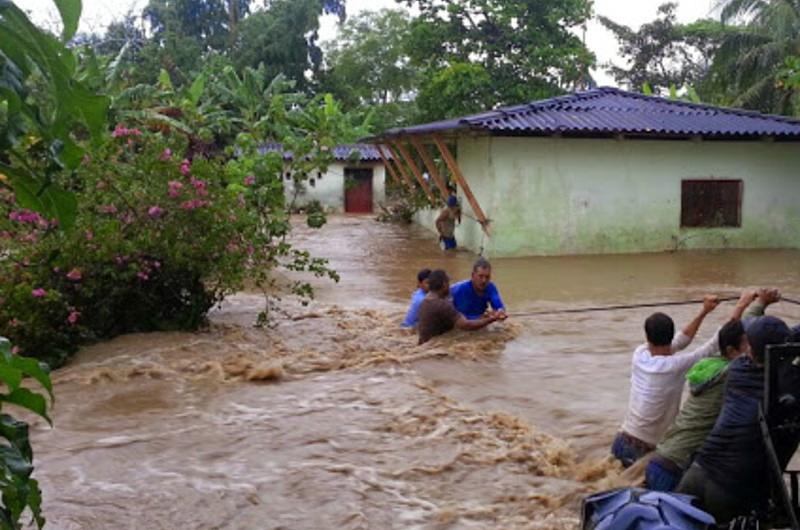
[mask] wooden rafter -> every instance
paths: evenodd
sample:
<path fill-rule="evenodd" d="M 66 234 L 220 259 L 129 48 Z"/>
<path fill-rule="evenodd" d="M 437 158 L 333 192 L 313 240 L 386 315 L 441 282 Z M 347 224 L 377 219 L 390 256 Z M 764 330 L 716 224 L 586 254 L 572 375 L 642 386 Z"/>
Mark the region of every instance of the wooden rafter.
<path fill-rule="evenodd" d="M 401 161 L 401 157 L 399 156 L 397 152 L 394 148 L 387 144 L 386 148 L 392 156 L 392 159 L 398 172 L 401 174 L 411 190 L 414 191 L 415 187 L 413 183 L 413 179 L 406 170 L 404 166 Z"/>
<path fill-rule="evenodd" d="M 399 183 L 403 183 L 413 192 L 414 188 L 412 183 L 408 180 L 404 174 L 401 175 L 394 167 L 392 163 L 380 144 L 376 144 L 376 147 L 381 158 L 386 167 L 395 180 L 395 181 Z"/>
<path fill-rule="evenodd" d="M 408 136 L 409 140 L 421 157 L 427 169 L 437 186 L 443 198 L 447 198 L 449 194 L 445 181 L 439 172 L 429 152 L 425 146 L 416 136 Z"/>
<path fill-rule="evenodd" d="M 410 169 L 425 192 L 429 200 L 433 203 L 435 199 L 428 184 L 417 165 L 404 145 L 399 141 L 396 140 L 392 142 Z"/>
<path fill-rule="evenodd" d="M 488 220 L 471 190 L 456 161 L 441 136 L 436 134 L 432 136 L 435 143 L 442 155 L 451 172 L 455 178 L 458 184 L 462 189 L 476 216 L 484 231 L 488 233 Z"/>

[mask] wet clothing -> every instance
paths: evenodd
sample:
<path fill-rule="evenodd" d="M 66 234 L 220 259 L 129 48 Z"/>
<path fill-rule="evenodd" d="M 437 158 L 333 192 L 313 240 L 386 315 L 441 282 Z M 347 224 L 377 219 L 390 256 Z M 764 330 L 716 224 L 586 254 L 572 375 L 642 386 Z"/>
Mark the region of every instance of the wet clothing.
<path fill-rule="evenodd" d="M 677 416 L 682 395 L 685 375 L 696 362 L 717 352 L 718 348 L 717 334 L 696 350 L 686 353 L 675 353 L 687 347 L 692 340 L 680 331 L 675 337 L 672 344 L 672 355 L 652 355 L 646 343 L 636 349 L 632 358 L 631 385 L 628 410 L 620 430 L 650 445 L 656 445 Z"/>
<path fill-rule="evenodd" d="M 671 461 L 684 470 L 688 468 L 693 454 L 699 449 L 714 426 L 722 406 L 724 394 L 724 385 L 727 374 L 728 361 L 722 357 L 704 359 L 698 362 L 687 375 L 690 388 L 690 394 L 680 411 L 674 424 L 670 427 L 657 447 L 657 454 Z"/>
<path fill-rule="evenodd" d="M 624 432 L 618 432 L 613 441 L 611 451 L 612 455 L 622 463 L 625 468 L 629 467 L 638 460 L 654 450 L 654 446 L 646 443 L 636 438 L 631 436 Z"/>
<path fill-rule="evenodd" d="M 709 478 L 707 472 L 697 464 L 693 463 L 684 475 L 675 491 L 679 493 L 684 493 L 696 496 L 702 509 L 713 516 L 719 525 L 724 525 L 733 519 L 741 515 L 749 515 L 750 511 L 749 502 L 746 498 L 736 493 L 736 488 L 724 488 Z"/>
<path fill-rule="evenodd" d="M 691 368 L 686 377 L 690 387 L 690 395 L 682 407 L 675 421 L 658 444 L 655 457 L 648 465 L 645 472 L 647 486 L 651 489 L 662 491 L 673 491 L 678 484 L 684 472 L 689 466 L 693 455 L 703 443 L 716 422 L 722 404 L 724 393 L 724 384 L 727 373 L 728 360 L 721 357 L 701 359 Z"/>
<path fill-rule="evenodd" d="M 765 450 L 758 418 L 759 403 L 763 400 L 764 382 L 764 368 L 758 365 L 747 355 L 733 361 L 729 364 L 726 388 L 723 405 L 715 425 L 700 449 L 692 467 L 692 476 L 686 475 L 676 491 L 697 496 L 701 502 L 714 504 L 715 514 L 710 504 L 705 507 L 722 522 L 727 521 L 722 515 L 744 515 L 755 509 L 761 508 L 769 496 L 769 474 Z M 705 499 L 704 495 L 709 494 L 702 482 L 710 483 L 714 499 Z M 720 491 L 726 495 L 717 495 Z"/>
<path fill-rule="evenodd" d="M 683 475 L 684 471 L 670 460 L 663 458 L 656 454 L 648 463 L 645 472 L 645 479 L 646 487 L 651 490 L 665 492 L 672 492 L 678 485 Z"/>
<path fill-rule="evenodd" d="M 410 304 L 405 318 L 402 324 L 402 327 L 413 327 L 417 325 L 419 308 L 426 295 L 425 291 L 419 287 L 412 295 Z"/>
<path fill-rule="evenodd" d="M 446 237 L 442 237 L 441 240 L 442 249 L 445 250 L 452 250 L 457 248 L 457 242 L 455 238 L 455 237 L 448 238 Z"/>
<path fill-rule="evenodd" d="M 450 300 L 440 298 L 435 293 L 429 293 L 421 303 L 418 316 L 419 320 L 417 325 L 419 337 L 419 344 L 423 344 L 435 336 L 443 334 L 453 329 L 461 315 L 455 308 Z"/>
<path fill-rule="evenodd" d="M 479 295 L 473 287 L 471 280 L 465 280 L 451 286 L 450 291 L 455 308 L 469 320 L 475 320 L 482 317 L 490 305 L 494 310 L 500 310 L 505 308 L 503 302 L 495 285 L 491 282 L 489 282 L 483 294 Z"/>

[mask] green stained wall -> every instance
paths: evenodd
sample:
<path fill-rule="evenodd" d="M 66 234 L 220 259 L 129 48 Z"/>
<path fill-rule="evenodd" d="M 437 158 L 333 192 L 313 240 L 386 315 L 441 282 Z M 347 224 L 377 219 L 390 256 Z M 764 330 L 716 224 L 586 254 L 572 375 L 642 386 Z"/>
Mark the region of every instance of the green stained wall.
<path fill-rule="evenodd" d="M 492 220 L 491 237 L 483 236 L 477 223 L 466 218 L 456 233 L 460 244 L 477 251 L 482 245 L 489 256 L 508 256 L 643 252 L 701 248 L 799 248 L 800 240 L 800 144 L 762 141 L 742 142 L 473 137 L 458 140 L 458 162 L 486 215 Z M 741 179 L 744 185 L 741 228 L 685 229 L 680 227 L 682 179 Z M 432 228 L 435 212 L 420 212 L 417 221 Z M 471 211 L 462 194 L 461 199 L 467 213 Z"/>

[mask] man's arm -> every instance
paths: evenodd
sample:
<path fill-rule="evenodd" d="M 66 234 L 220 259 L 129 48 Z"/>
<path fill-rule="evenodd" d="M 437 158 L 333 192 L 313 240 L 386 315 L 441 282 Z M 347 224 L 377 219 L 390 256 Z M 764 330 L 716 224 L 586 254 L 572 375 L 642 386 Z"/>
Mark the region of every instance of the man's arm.
<path fill-rule="evenodd" d="M 497 315 L 493 313 L 474 320 L 469 320 L 460 313 L 455 324 L 459 330 L 474 331 L 485 327 L 498 319 Z"/>
<path fill-rule="evenodd" d="M 741 318 L 744 321 L 750 321 L 756 318 L 763 316 L 767 307 L 773 303 L 778 302 L 780 299 L 781 295 L 779 290 L 774 288 L 761 288 L 756 292 L 755 299 L 752 304 L 749 305 Z"/>
<path fill-rule="evenodd" d="M 492 308 L 496 311 L 502 311 L 505 315 L 505 307 L 498 290 L 495 285 L 490 283 L 489 286 L 489 292 L 490 304 Z"/>
<path fill-rule="evenodd" d="M 672 344 L 672 351 L 675 352 L 686 348 L 692 341 L 698 332 L 699 328 L 706 316 L 716 308 L 719 304 L 719 297 L 715 295 L 705 295 L 703 299 L 703 304 L 701 310 L 693 320 L 689 322 L 675 338 Z"/>
<path fill-rule="evenodd" d="M 675 363 L 681 366 L 680 368 L 688 370 L 696 362 L 703 358 L 711 356 L 719 352 L 719 329 L 712 337 L 697 349 L 689 353 L 682 353 L 673 357 Z M 749 306 L 756 296 L 756 292 L 747 290 L 743 291 L 731 315 L 731 319 L 739 320 L 747 307 Z"/>

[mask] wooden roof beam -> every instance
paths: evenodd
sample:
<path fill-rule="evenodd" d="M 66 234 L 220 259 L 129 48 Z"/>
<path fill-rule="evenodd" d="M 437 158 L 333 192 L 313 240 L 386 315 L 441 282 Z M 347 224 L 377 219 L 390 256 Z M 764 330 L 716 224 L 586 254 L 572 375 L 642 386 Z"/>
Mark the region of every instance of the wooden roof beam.
<path fill-rule="evenodd" d="M 426 182 L 419 168 L 404 145 L 400 141 L 396 140 L 392 142 L 409 167 L 432 204 L 435 200 L 427 181 Z"/>
<path fill-rule="evenodd" d="M 376 144 L 377 149 L 382 160 L 393 176 L 398 183 L 403 182 L 408 187 L 410 191 L 414 192 L 414 186 L 404 173 L 400 172 L 399 169 L 394 167 L 393 162 L 396 163 L 396 159 L 390 160 L 384 151 L 382 145 Z M 387 151 L 391 152 L 389 147 L 387 145 Z"/>
<path fill-rule="evenodd" d="M 435 133 L 432 137 L 435 143 L 442 155 L 451 172 L 455 178 L 458 184 L 462 189 L 467 199 L 484 231 L 488 234 L 488 226 L 489 222 L 469 186 L 455 159 L 441 136 Z"/>
<path fill-rule="evenodd" d="M 409 136 L 408 138 L 419 154 L 428 172 L 432 177 L 444 199 L 446 200 L 449 194 L 446 184 L 438 170 L 429 152 L 425 146 L 416 136 Z"/>
<path fill-rule="evenodd" d="M 397 170 L 403 177 L 412 192 L 414 192 L 415 188 L 412 177 L 411 177 L 401 161 L 402 160 L 395 149 L 391 145 L 387 144 L 386 148 L 391 155 Z"/>

